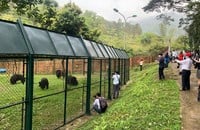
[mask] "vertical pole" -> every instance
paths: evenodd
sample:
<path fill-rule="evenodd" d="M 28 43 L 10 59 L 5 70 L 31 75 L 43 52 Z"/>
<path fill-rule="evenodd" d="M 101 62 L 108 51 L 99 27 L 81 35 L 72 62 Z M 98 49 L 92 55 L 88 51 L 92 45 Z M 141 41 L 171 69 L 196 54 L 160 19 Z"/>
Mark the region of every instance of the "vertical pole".
<path fill-rule="evenodd" d="M 91 114 L 90 111 L 90 104 L 91 90 L 91 75 L 92 65 L 92 61 L 91 57 L 88 58 L 87 73 L 87 86 L 86 101 L 86 114 L 90 115 Z"/>
<path fill-rule="evenodd" d="M 71 72 L 72 76 L 74 72 L 74 59 L 72 59 L 72 74 Z"/>
<path fill-rule="evenodd" d="M 27 75 L 26 80 L 26 92 L 25 103 L 26 101 L 25 108 L 25 130 L 32 130 L 32 117 L 33 101 L 33 76 L 34 60 L 32 55 L 29 55 L 27 62 L 28 61 L 27 73 L 25 74 Z"/>
<path fill-rule="evenodd" d="M 24 123 L 24 106 L 25 102 L 24 101 L 24 97 L 22 97 L 22 105 L 21 112 L 22 110 L 21 121 L 21 130 L 23 130 L 23 129 L 24 125 L 23 127 Z"/>
<path fill-rule="evenodd" d="M 109 58 L 109 62 L 108 73 L 108 99 L 111 99 L 111 65 L 112 61 L 111 63 L 111 58 Z"/>
<path fill-rule="evenodd" d="M 130 79 L 130 59 L 128 59 L 128 82 Z"/>
<path fill-rule="evenodd" d="M 120 59 L 118 59 L 118 70 L 120 75 L 121 75 L 120 68 Z M 119 77 L 121 78 L 121 76 Z M 120 80 L 121 80 L 122 79 L 120 79 Z"/>
<path fill-rule="evenodd" d="M 67 114 L 67 89 L 68 85 L 67 81 L 68 75 L 68 58 L 66 58 L 66 62 L 65 67 L 66 67 L 65 72 L 65 85 L 64 89 L 65 87 L 64 94 L 64 126 L 66 124 Z"/>
<path fill-rule="evenodd" d="M 99 91 L 101 94 L 102 96 L 102 59 L 100 59 L 100 86 Z"/>
<path fill-rule="evenodd" d="M 123 83 L 124 79 L 123 80 L 124 76 L 122 75 L 124 75 L 123 68 L 124 67 L 123 64 L 123 59 L 121 59 L 120 62 L 120 67 L 121 65 L 120 71 L 121 69 L 121 77 L 120 75 L 121 79 L 121 84 L 124 85 L 124 81 Z"/>
<path fill-rule="evenodd" d="M 124 59 L 124 84 L 126 84 L 126 59 Z"/>
<path fill-rule="evenodd" d="M 124 17 L 124 50 L 126 50 L 126 19 Z"/>

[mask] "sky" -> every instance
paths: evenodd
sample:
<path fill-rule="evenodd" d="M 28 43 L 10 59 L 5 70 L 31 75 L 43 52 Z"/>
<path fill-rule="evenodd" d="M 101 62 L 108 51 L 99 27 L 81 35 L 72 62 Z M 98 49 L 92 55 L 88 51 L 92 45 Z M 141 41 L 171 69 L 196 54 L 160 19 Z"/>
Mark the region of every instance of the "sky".
<path fill-rule="evenodd" d="M 113 10 L 114 8 L 118 9 L 120 13 L 124 15 L 124 17 L 129 19 L 127 19 L 126 23 L 127 22 L 133 24 L 139 23 L 141 26 L 144 32 L 153 32 L 158 33 L 159 29 L 159 25 L 160 21 L 156 20 L 156 16 L 159 15 L 158 13 L 154 12 L 150 12 L 148 13 L 144 12 L 142 8 L 148 4 L 150 0 L 56 0 L 61 7 L 70 2 L 72 2 L 79 6 L 83 12 L 86 10 L 92 11 L 96 13 L 98 15 L 109 21 L 116 21 L 116 22 L 120 19 L 124 21 L 123 17 L 119 14 L 117 13 Z M 180 16 L 180 14 L 176 14 L 175 16 L 175 12 L 167 11 L 163 12 L 161 13 L 163 13 L 171 15 L 174 15 L 174 18 L 178 20 L 178 16 Z M 128 18 L 128 17 L 132 16 L 133 15 L 137 15 L 137 17 L 135 17 Z M 180 29 L 176 28 L 181 31 L 182 34 L 182 29 Z M 177 21 L 176 23 L 177 25 L 176 26 L 178 27 Z"/>
<path fill-rule="evenodd" d="M 124 15 L 125 18 L 129 17 L 133 15 L 137 15 L 137 17 L 128 18 L 126 22 L 130 22 L 139 21 L 148 17 L 156 16 L 156 13 L 149 13 L 143 12 L 142 7 L 143 7 L 148 4 L 148 2 L 151 0 L 56 0 L 59 4 L 59 6 L 63 6 L 65 4 L 69 3 L 70 1 L 74 3 L 80 7 L 83 12 L 86 10 L 89 10 L 94 12 L 98 15 L 104 17 L 104 19 L 111 21 L 116 21 L 120 19 L 122 19 L 124 18 L 113 10 L 114 8 L 118 9 L 120 13 Z"/>

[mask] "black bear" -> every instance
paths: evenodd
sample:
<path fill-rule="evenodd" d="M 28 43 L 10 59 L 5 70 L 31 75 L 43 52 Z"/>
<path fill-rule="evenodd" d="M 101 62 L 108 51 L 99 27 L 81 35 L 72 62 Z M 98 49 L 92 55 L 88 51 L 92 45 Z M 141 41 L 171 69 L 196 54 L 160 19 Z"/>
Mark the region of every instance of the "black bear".
<path fill-rule="evenodd" d="M 45 89 L 46 88 L 47 90 L 49 86 L 49 82 L 47 78 L 42 78 L 40 82 L 39 81 L 39 86 L 41 89 Z"/>
<path fill-rule="evenodd" d="M 24 76 L 20 74 L 15 74 L 11 76 L 10 81 L 11 84 L 16 84 L 18 82 L 16 81 L 21 81 L 22 84 L 24 84 L 25 80 Z"/>
<path fill-rule="evenodd" d="M 65 73 L 61 70 L 56 70 L 56 76 L 57 78 L 61 78 L 62 76 L 65 77 Z"/>
<path fill-rule="evenodd" d="M 69 75 L 67 79 L 67 83 L 70 85 L 76 86 L 77 84 L 78 86 L 78 82 L 76 77 Z"/>

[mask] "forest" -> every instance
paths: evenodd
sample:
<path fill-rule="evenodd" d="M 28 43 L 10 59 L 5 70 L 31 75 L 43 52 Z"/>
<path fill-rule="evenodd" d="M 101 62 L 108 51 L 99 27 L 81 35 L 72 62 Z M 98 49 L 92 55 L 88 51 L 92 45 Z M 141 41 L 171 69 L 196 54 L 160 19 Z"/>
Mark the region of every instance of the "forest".
<path fill-rule="evenodd" d="M 173 49 L 191 49 L 197 47 L 193 44 L 198 42 L 197 34 L 192 35 L 192 30 L 198 23 L 197 16 L 192 16 L 188 14 L 186 19 L 180 19 L 180 26 L 184 26 L 188 22 L 189 18 L 196 19 L 191 24 L 186 26 L 185 29 L 189 35 L 184 35 L 176 36 L 176 28 L 172 27 L 170 23 L 174 21 L 172 17 L 165 15 L 161 13 L 157 18 L 159 22 L 159 34 L 151 32 L 143 32 L 141 25 L 139 23 L 133 24 L 127 22 L 125 27 L 123 22 L 120 18 L 117 22 L 115 21 L 106 21 L 103 17 L 99 16 L 94 12 L 88 10 L 84 12 L 74 3 L 70 2 L 62 7 L 59 7 L 57 2 L 54 0 L 35 0 L 31 2 L 21 1 L 0 1 L 0 15 L 3 20 L 15 21 L 20 18 L 24 25 L 25 24 L 47 29 L 73 36 L 82 37 L 86 39 L 101 43 L 107 44 L 119 48 L 124 49 L 128 52 L 130 56 L 139 55 L 154 55 L 165 48 L 170 46 L 172 50 Z M 158 8 L 156 2 L 153 0 L 145 7 L 144 6 L 144 11 L 154 11 L 162 6 L 165 7 L 165 3 L 160 2 Z M 194 9 L 194 4 L 198 3 L 187 4 L 189 5 L 185 9 L 186 14 L 190 11 L 188 10 L 193 10 L 198 13 L 198 11 Z M 174 3 L 171 8 L 176 8 Z M 126 48 L 124 48 L 124 44 L 126 44 Z"/>

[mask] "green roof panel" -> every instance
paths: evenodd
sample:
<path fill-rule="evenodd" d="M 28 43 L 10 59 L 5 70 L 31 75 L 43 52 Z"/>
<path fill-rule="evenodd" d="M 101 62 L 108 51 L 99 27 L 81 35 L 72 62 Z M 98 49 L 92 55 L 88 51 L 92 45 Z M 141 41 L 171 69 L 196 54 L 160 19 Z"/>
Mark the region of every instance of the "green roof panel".
<path fill-rule="evenodd" d="M 28 49 L 24 39 L 23 38 L 23 37 L 17 25 L 16 24 L 2 21 L 0 21 L 0 40 L 1 38 L 0 43 L 1 47 L 0 48 L 0 54 L 12 54 L 10 55 L 17 54 L 28 54 Z"/>
<path fill-rule="evenodd" d="M 87 52 L 86 48 L 85 48 L 81 39 L 76 37 L 68 36 L 66 37 L 68 38 L 71 45 L 74 51 L 75 55 L 75 56 L 84 57 L 88 57 L 89 55 Z"/>
<path fill-rule="evenodd" d="M 108 48 L 111 53 L 113 57 L 113 58 L 117 58 L 117 57 L 114 52 L 111 46 L 108 46 Z"/>
<path fill-rule="evenodd" d="M 101 51 L 97 43 L 93 42 L 90 42 L 94 45 L 93 46 L 95 49 L 97 53 L 98 57 L 103 58 L 104 58 L 104 56 Z"/>
<path fill-rule="evenodd" d="M 119 59 L 123 58 L 122 57 L 120 52 L 118 51 L 120 50 L 115 48 L 116 54 L 117 54 Z"/>
<path fill-rule="evenodd" d="M 123 54 L 123 59 L 127 59 L 128 57 L 125 51 L 123 50 L 121 50 L 122 56 Z"/>
<path fill-rule="evenodd" d="M 49 35 L 47 31 L 45 30 L 43 30 L 31 27 L 26 26 L 24 27 L 30 41 L 31 47 L 32 45 L 33 52 L 34 54 L 39 55 L 57 55 L 57 53 L 54 45 L 53 44 L 52 40 L 51 40 Z"/>
<path fill-rule="evenodd" d="M 118 49 L 118 54 L 120 57 L 120 59 L 124 59 L 123 53 L 121 52 L 123 51 Z"/>
<path fill-rule="evenodd" d="M 106 50 L 105 49 L 103 44 L 98 44 L 99 47 L 105 58 L 109 58 L 109 55 L 108 55 Z"/>
<path fill-rule="evenodd" d="M 113 54 L 112 54 L 107 45 L 104 44 L 104 47 L 110 58 L 114 58 Z"/>
<path fill-rule="evenodd" d="M 111 47 L 110 48 L 112 51 L 115 57 L 115 58 L 119 58 L 117 54 L 116 53 L 115 48 Z"/>
<path fill-rule="evenodd" d="M 49 34 L 52 40 L 57 51 L 58 55 L 67 56 L 74 56 L 74 54 L 69 42 L 68 41 L 66 38 L 67 37 L 63 34 L 61 34 L 53 32 L 49 32 Z"/>
<path fill-rule="evenodd" d="M 90 54 L 91 57 L 98 57 L 97 53 L 96 53 L 95 49 L 90 41 L 84 39 L 84 42 L 87 49 Z"/>
<path fill-rule="evenodd" d="M 125 57 L 125 59 L 128 59 L 129 57 L 127 53 L 125 52 L 127 51 L 123 51 L 123 53 Z"/>

